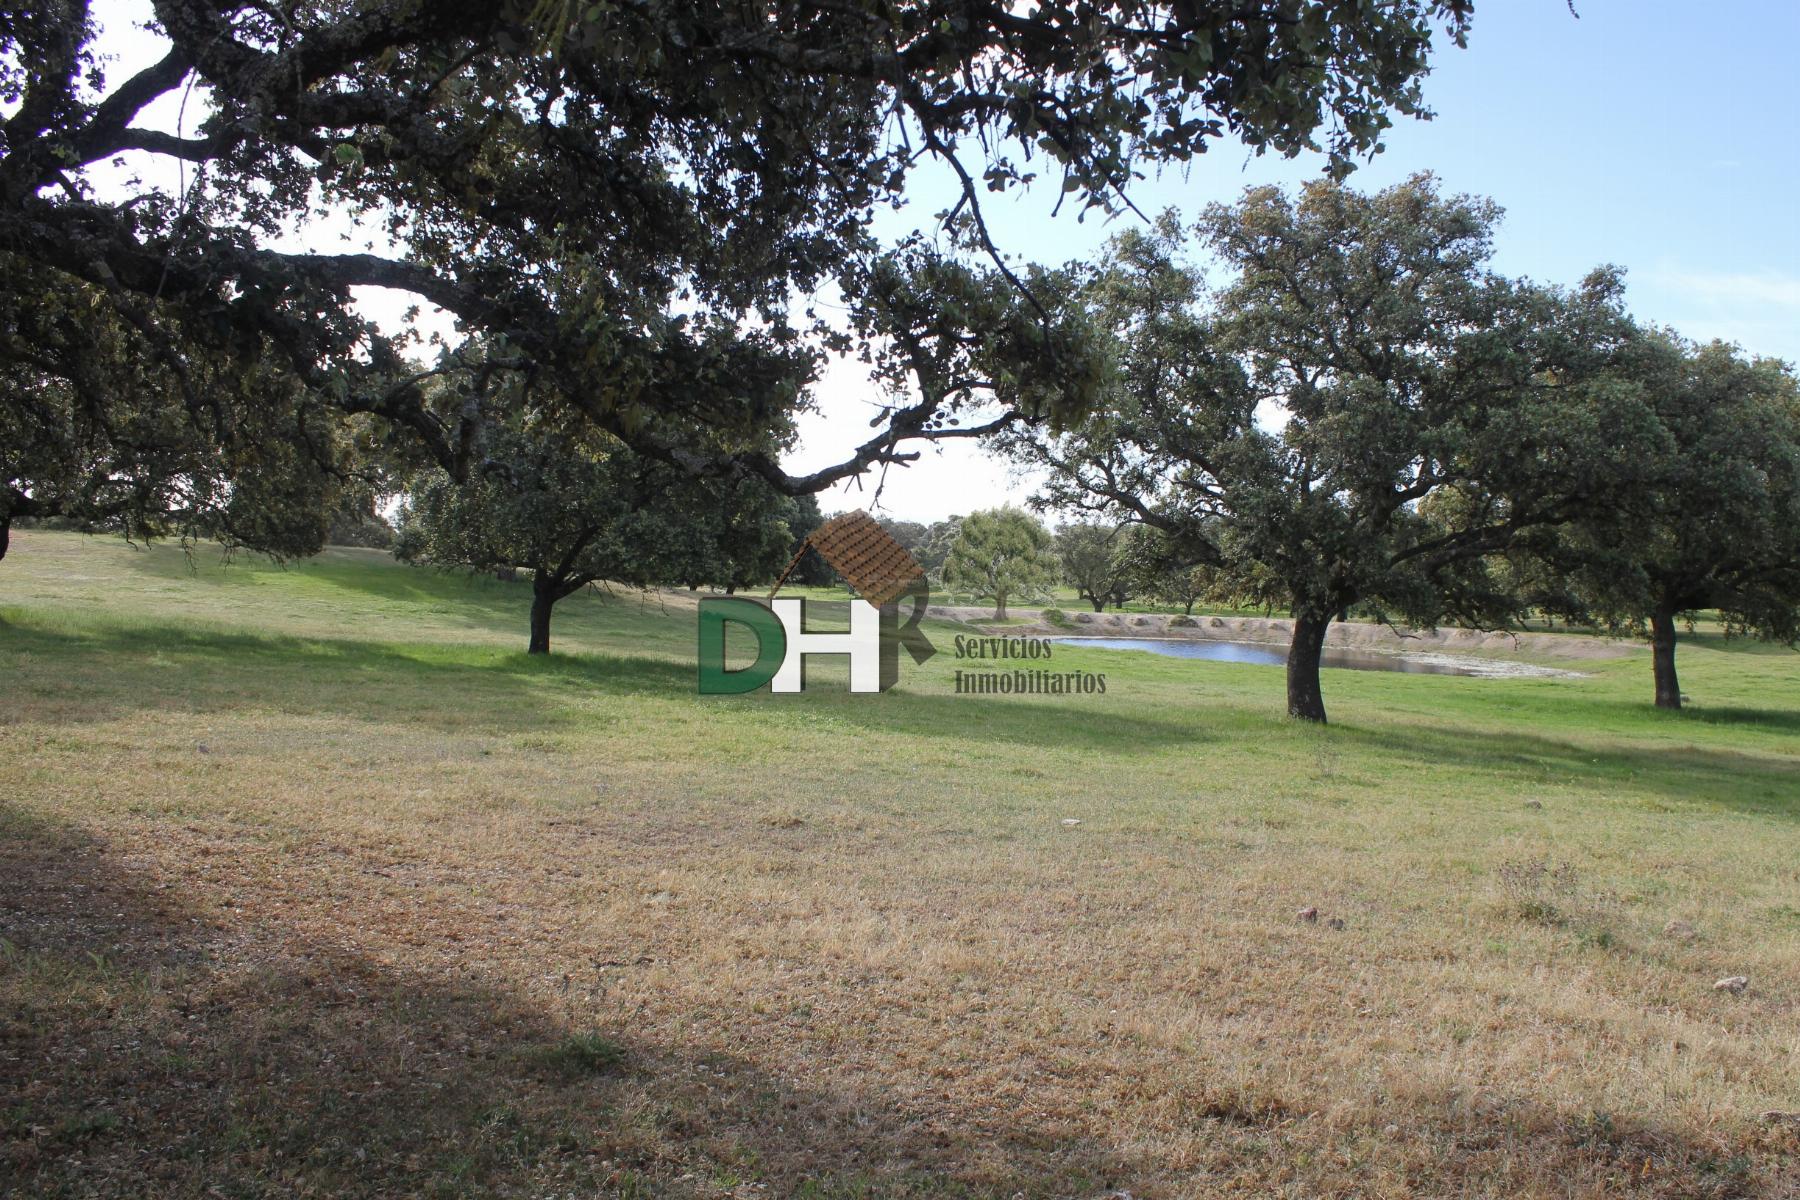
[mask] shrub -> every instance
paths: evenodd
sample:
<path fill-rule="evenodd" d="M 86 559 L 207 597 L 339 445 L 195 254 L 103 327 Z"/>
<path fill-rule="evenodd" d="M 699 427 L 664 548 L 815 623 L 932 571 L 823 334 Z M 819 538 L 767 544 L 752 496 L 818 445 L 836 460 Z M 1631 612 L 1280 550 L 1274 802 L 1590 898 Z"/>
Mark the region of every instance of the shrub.
<path fill-rule="evenodd" d="M 1509 908 L 1518 918 L 1542 924 L 1560 924 L 1565 920 L 1560 904 L 1573 898 L 1578 890 L 1578 875 L 1571 863 L 1555 864 L 1547 857 L 1503 861 L 1497 872 L 1498 881 Z"/>
<path fill-rule="evenodd" d="M 570 1035 L 540 1053 L 545 1064 L 570 1074 L 599 1073 L 619 1064 L 624 1059 L 624 1049 L 616 1042 L 597 1032 L 590 1031 Z"/>

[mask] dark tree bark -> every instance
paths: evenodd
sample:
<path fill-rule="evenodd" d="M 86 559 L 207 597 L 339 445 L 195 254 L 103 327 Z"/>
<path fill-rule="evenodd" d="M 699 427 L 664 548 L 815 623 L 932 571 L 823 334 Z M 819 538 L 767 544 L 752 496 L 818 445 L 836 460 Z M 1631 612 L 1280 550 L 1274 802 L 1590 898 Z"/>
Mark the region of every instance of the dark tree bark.
<path fill-rule="evenodd" d="M 596 577 L 591 575 L 558 573 L 540 569 L 534 572 L 533 599 L 528 654 L 548 654 L 550 650 L 550 627 L 553 608 L 556 603 L 596 581 Z M 569 569 L 565 559 L 564 572 Z"/>
<path fill-rule="evenodd" d="M 1104 611 L 1105 603 L 1105 598 L 1090 598 L 1095 613 L 1100 613 Z"/>
<path fill-rule="evenodd" d="M 4 559 L 9 548 L 10 538 L 10 531 L 12 523 L 12 514 L 0 515 L 0 560 Z"/>
<path fill-rule="evenodd" d="M 556 585 L 541 575 L 534 583 L 534 594 L 530 618 L 530 637 L 528 654 L 548 654 L 550 649 L 550 629 L 553 606 L 558 598 Z"/>
<path fill-rule="evenodd" d="M 1286 665 L 1287 681 L 1288 715 L 1293 718 L 1324 724 L 1327 718 L 1322 696 L 1320 674 L 1323 643 L 1331 618 L 1308 613 L 1296 617 Z"/>
<path fill-rule="evenodd" d="M 1003 620 L 1007 619 L 1007 610 L 1006 606 L 1007 596 L 1003 593 L 996 595 L 996 605 L 995 620 Z"/>
<path fill-rule="evenodd" d="M 1655 695 L 1655 705 L 1660 708 L 1681 709 L 1682 701 L 1675 661 L 1677 639 L 1675 610 L 1665 605 L 1657 608 L 1651 616 Z"/>

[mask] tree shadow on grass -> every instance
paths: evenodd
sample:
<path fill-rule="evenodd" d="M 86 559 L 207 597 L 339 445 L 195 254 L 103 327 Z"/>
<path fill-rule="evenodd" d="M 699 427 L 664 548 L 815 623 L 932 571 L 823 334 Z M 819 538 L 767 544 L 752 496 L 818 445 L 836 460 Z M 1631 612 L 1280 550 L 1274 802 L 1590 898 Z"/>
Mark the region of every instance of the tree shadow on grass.
<path fill-rule="evenodd" d="M 1800 734 L 1800 711 L 1728 706 L 1719 707 L 1685 708 L 1678 716 L 1671 714 L 1672 719 L 1702 724 L 1765 729 L 1777 732 Z"/>
<path fill-rule="evenodd" d="M 1680 650 L 1689 647 L 1729 653 L 1774 657 L 1797 654 L 1797 649 L 1780 642 L 1748 635 L 1728 635 L 1716 630 L 1703 630 L 1689 631 L 1684 628 L 1678 631 L 1678 668 Z"/>
<path fill-rule="evenodd" d="M 1678 739 L 1689 736 L 1694 726 L 1717 726 L 1766 730 L 1777 733 L 1800 732 L 1800 708 L 1709 704 L 1702 700 L 1672 711 L 1653 707 L 1648 693 L 1642 696 L 1598 695 L 1571 690 L 1553 695 L 1541 692 L 1532 699 L 1530 711 L 1534 720 L 1548 728 L 1580 727 L 1604 735 L 1618 734 L 1642 740 L 1657 738 Z M 1465 710 L 1472 720 L 1502 724 L 1518 724 L 1518 713 L 1499 706 L 1491 710 L 1471 708 Z M 1478 687 L 1482 681 L 1454 681 Z"/>
<path fill-rule="evenodd" d="M 306 938 L 273 922 L 260 924 L 157 872 L 133 870 L 102 840 L 0 808 L 0 1097 L 0 1178 L 33 1195 L 718 1195 L 738 1184 L 763 1184 L 767 1195 L 1086 1195 L 1130 1182 L 1137 1170 L 1094 1141 L 1074 1143 L 1025 1121 L 986 1132 L 910 1109 L 879 1086 L 840 1090 L 782 1080 L 743 1055 L 658 1042 L 617 1021 L 596 1028 L 478 980 L 485 972 L 478 939 L 454 946 L 455 958 L 434 969 L 380 963 L 337 939 Z"/>
<path fill-rule="evenodd" d="M 203 714 L 252 708 L 305 715 L 322 714 L 464 735 L 574 729 L 586 718 L 572 701 L 589 696 L 644 697 L 732 710 L 737 718 L 785 724 L 798 712 L 876 735 L 1019 751 L 1037 747 L 1122 753 L 1143 749 L 1192 748 L 1266 718 L 1229 703 L 1209 710 L 1210 727 L 1189 713 L 1161 719 L 1141 709 L 1111 713 L 1081 697 L 1059 700 L 897 691 L 878 696 L 851 694 L 830 677 L 798 696 L 698 697 L 691 664 L 653 655 L 569 654 L 533 656 L 491 648 L 306 638 L 152 625 L 89 623 L 74 631 L 29 622 L 8 626 L 0 652 L 19 655 L 8 720 L 29 711 L 52 723 L 77 724 L 149 707 Z M 1426 769 L 1448 765 L 1541 779 L 1547 770 L 1568 775 L 1580 785 L 1649 790 L 1676 800 L 1800 819 L 1792 757 L 1647 742 L 1584 744 L 1539 734 L 1441 725 L 1363 726 L 1332 725 L 1332 734 Z M 1668 718 L 1672 732 L 1686 721 L 1800 731 L 1800 713 L 1786 710 L 1698 709 Z M 1574 721 L 1580 713 L 1565 703 L 1558 713 Z"/>
<path fill-rule="evenodd" d="M 692 669 L 670 660 L 646 656 L 585 654 L 544 657 L 486 647 L 443 647 L 171 627 L 92 623 L 75 632 L 26 623 L 9 626 L 0 652 L 16 655 L 10 716 L 15 719 L 31 705 L 63 723 L 106 720 L 120 713 L 147 708 L 174 709 L 198 714 L 255 708 L 298 714 L 324 713 L 356 719 L 466 733 L 488 725 L 502 732 L 563 726 L 578 719 L 563 701 L 578 694 L 671 695 L 692 685 Z M 549 681 L 554 687 L 532 686 L 533 681 Z"/>
<path fill-rule="evenodd" d="M 401 929 L 399 941 L 368 951 L 348 928 L 317 932 L 271 908 L 279 893 L 243 900 L 149 856 L 131 856 L 101 839 L 0 806 L 0 1186 L 38 1196 L 489 1195 L 916 1197 L 1098 1197 L 1123 1188 L 1139 1194 L 1244 1195 L 1243 1178 L 1342 1193 L 1340 1162 L 1410 1184 L 1389 1194 L 1548 1195 L 1590 1191 L 1632 1197 L 1779 1195 L 1795 1177 L 1794 1148 L 1764 1137 L 1669 1129 L 1602 1112 L 1571 1121 L 1532 1097 L 1497 1095 L 1481 1112 L 1452 1092 L 1409 1103 L 1404 1139 L 1345 1124 L 1237 1084 L 1166 1094 L 1186 1125 L 1203 1131 L 1224 1165 L 1184 1169 L 1118 1148 L 1141 1140 L 1127 1113 L 1107 1118 L 1103 1133 L 949 1096 L 926 1107 L 865 1072 L 835 1084 L 787 1079 L 746 1051 L 707 1049 L 692 1035 L 673 1042 L 632 1029 L 628 1015 L 595 1002 L 533 1001 L 491 980 L 479 935 L 432 947 L 436 929 Z M 279 886 L 306 887 L 304 870 Z"/>
<path fill-rule="evenodd" d="M 1333 725 L 1331 736 L 1368 747 L 1390 760 L 1415 762 L 1421 772 L 1449 767 L 1541 782 L 1549 774 L 1565 777 L 1579 787 L 1590 789 L 1612 786 L 1622 791 L 1648 791 L 1682 803 L 1800 821 L 1800 792 L 1794 784 L 1800 773 L 1800 758 L 1689 746 L 1583 744 L 1532 733 L 1415 725 L 1404 728 Z"/>

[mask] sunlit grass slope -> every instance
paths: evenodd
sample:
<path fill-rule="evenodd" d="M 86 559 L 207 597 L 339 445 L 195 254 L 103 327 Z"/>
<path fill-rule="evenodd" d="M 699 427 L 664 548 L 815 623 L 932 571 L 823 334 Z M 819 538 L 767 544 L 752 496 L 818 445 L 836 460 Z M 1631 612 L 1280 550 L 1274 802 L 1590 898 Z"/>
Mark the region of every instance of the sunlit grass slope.
<path fill-rule="evenodd" d="M 1499 680 L 1327 671 L 1328 729 L 1286 723 L 1280 670 L 1058 647 L 1053 666 L 1106 673 L 1105 695 L 1064 698 L 953 695 L 952 627 L 932 630 L 942 653 L 887 696 L 849 695 L 829 670 L 801 697 L 695 695 L 691 599 L 585 594 L 559 605 L 553 657 L 524 656 L 526 587 L 401 567 L 374 551 L 337 551 L 290 567 L 34 530 L 0 564 L 0 1191 L 34 1195 L 382 1195 L 1149 1196 L 1789 1196 L 1799 1193 L 1800 1072 L 1800 654 L 1702 636 L 1681 651 L 1691 712 L 1654 712 L 1645 655 L 1572 664 L 1585 678 Z"/>

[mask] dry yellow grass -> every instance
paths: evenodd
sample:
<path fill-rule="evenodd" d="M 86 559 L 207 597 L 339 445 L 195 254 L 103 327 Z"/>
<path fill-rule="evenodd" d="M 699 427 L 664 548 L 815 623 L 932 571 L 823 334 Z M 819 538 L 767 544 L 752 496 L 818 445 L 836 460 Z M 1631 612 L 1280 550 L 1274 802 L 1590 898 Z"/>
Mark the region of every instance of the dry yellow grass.
<path fill-rule="evenodd" d="M 1684 681 L 1706 701 L 1682 719 L 1647 711 L 1641 660 L 1606 663 L 1578 682 L 1334 674 L 1330 730 L 1283 723 L 1279 671 L 1085 651 L 1080 661 L 1109 673 L 1105 697 L 1062 700 L 949 696 L 944 657 L 885 697 L 704 698 L 692 694 L 691 620 L 679 600 L 580 599 L 559 620 L 560 660 L 526 660 L 516 591 L 443 579 L 344 553 L 287 573 L 249 565 L 187 573 L 177 554 L 28 532 L 0 568 L 0 1189 L 35 1195 L 861 1195 L 1667 1197 L 1800 1196 L 1800 1128 L 1759 1115 L 1800 1106 L 1800 656 L 1706 643 L 1685 651 Z M 1733 973 L 1752 980 L 1740 996 L 1710 986 Z"/>

